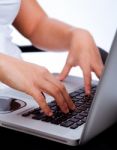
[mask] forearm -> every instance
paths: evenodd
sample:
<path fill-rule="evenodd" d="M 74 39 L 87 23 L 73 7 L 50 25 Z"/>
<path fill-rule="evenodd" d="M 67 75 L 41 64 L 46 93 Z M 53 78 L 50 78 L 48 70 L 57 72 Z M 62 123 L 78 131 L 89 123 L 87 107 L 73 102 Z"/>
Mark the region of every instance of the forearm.
<path fill-rule="evenodd" d="M 21 3 L 20 10 L 13 24 L 20 33 L 22 34 L 31 41 L 33 45 L 41 49 L 48 50 L 52 50 L 54 51 L 58 50 L 60 51 L 69 49 L 70 41 L 71 43 L 71 38 L 72 30 L 74 30 L 74 27 L 71 26 L 57 20 L 49 18 L 47 15 L 37 2 L 36 0 L 31 0 L 25 1 L 27 0 L 22 0 Z"/>
<path fill-rule="evenodd" d="M 29 38 L 34 46 L 39 47 L 37 48 L 43 49 L 49 51 L 47 50 L 57 51 L 61 51 L 68 50 L 69 48 L 70 43 L 72 36 L 72 32 L 75 28 L 71 26 L 57 20 L 46 17 L 44 17 L 43 20 L 40 21 L 36 26 L 32 34 Z"/>

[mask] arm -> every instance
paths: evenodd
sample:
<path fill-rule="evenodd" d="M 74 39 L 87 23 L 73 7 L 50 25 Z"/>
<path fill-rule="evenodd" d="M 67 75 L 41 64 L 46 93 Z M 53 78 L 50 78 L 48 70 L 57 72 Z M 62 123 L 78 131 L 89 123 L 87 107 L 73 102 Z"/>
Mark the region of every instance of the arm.
<path fill-rule="evenodd" d="M 14 25 L 19 31 L 20 32 L 31 41 L 33 45 L 41 49 L 48 50 L 54 50 L 52 51 L 59 50 L 66 50 L 70 47 L 68 46 L 70 42 L 69 42 L 71 37 L 72 31 L 75 28 L 71 26 L 49 17 L 47 15 L 42 9 L 36 1 L 37 0 L 27 0 L 29 1 L 22 0 L 20 11 L 17 17 L 14 22 Z M 69 36 L 69 40 L 68 38 Z"/>
<path fill-rule="evenodd" d="M 31 41 L 34 46 L 47 50 L 54 50 L 52 51 L 60 50 L 58 51 L 68 50 L 68 56 L 66 62 L 66 63 L 59 78 L 62 80 L 67 76 L 71 68 L 78 65 L 80 66 L 83 72 L 84 77 L 85 89 L 86 93 L 88 94 L 90 93 L 91 77 L 91 71 L 95 72 L 98 77 L 100 77 L 103 69 L 103 66 L 102 61 L 100 55 L 93 38 L 89 32 L 82 29 L 76 28 L 71 26 L 64 23 L 48 17 L 36 1 L 37 0 L 27 0 L 29 1 L 22 0 L 20 11 L 14 23 L 14 26 L 26 37 Z"/>

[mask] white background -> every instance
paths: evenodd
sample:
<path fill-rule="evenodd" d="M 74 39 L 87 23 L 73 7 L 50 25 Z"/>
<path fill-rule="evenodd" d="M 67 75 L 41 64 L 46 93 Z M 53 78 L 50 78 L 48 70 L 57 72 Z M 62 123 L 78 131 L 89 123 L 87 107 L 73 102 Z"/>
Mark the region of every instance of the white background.
<path fill-rule="evenodd" d="M 74 26 L 84 28 L 90 31 L 93 36 L 95 40 L 97 45 L 103 48 L 107 51 L 109 51 L 111 46 L 112 41 L 117 27 L 117 0 L 38 0 L 38 1 L 42 7 L 47 13 L 50 17 L 53 17 L 60 20 L 70 24 Z M 31 44 L 29 41 L 22 36 L 15 30 L 14 30 L 12 35 L 13 37 L 13 42 L 14 42 L 20 45 L 27 45 Z"/>

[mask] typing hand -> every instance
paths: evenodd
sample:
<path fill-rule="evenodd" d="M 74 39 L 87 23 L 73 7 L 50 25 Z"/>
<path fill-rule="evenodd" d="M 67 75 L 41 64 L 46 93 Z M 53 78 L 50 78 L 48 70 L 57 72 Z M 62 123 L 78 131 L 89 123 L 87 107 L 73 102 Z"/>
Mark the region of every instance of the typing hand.
<path fill-rule="evenodd" d="M 95 43 L 92 37 L 89 32 L 86 31 L 81 29 L 75 29 L 73 33 L 71 39 L 70 45 L 69 52 L 66 62 L 66 63 L 59 77 L 60 80 L 64 80 L 68 74 L 71 68 L 76 66 L 80 66 L 81 70 L 82 68 L 84 78 L 85 90 L 86 94 L 90 95 L 91 81 L 91 73 L 93 70 L 99 79 L 102 73 L 103 68 L 103 64 L 100 56 L 98 48 L 97 48 Z"/>
<path fill-rule="evenodd" d="M 19 60 L 10 56 L 0 54 L 0 81 L 1 81 L 6 84 L 13 88 L 21 91 L 26 93 L 30 95 L 34 98 L 46 115 L 50 116 L 52 115 L 52 111 L 51 110 L 47 104 L 45 98 L 42 93 L 43 92 L 44 92 L 52 96 L 53 96 L 61 110 L 65 113 L 68 113 L 71 108 L 73 110 L 75 106 L 74 105 L 67 92 L 63 84 L 52 75 L 46 68 L 33 64 L 26 62 L 22 60 Z"/>

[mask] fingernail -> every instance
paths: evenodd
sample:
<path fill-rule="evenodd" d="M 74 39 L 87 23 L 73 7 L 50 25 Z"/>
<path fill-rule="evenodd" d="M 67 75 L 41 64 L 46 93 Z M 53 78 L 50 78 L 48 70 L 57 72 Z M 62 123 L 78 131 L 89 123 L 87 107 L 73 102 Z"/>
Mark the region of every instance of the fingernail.
<path fill-rule="evenodd" d="M 69 113 L 69 111 L 68 107 L 65 106 L 63 109 L 64 114 L 65 113 Z"/>
<path fill-rule="evenodd" d="M 86 95 L 90 95 L 90 88 L 87 88 L 85 91 Z"/>
<path fill-rule="evenodd" d="M 64 113 L 65 111 L 65 113 L 69 113 L 69 109 L 67 109 L 69 108 L 65 109 Z"/>
<path fill-rule="evenodd" d="M 54 114 L 50 111 L 48 114 L 48 116 L 52 116 Z"/>
<path fill-rule="evenodd" d="M 67 104 L 65 102 L 64 107 L 64 112 L 66 113 L 70 112 L 69 111 Z"/>
<path fill-rule="evenodd" d="M 72 107 L 72 110 L 75 110 L 76 106 L 74 104 Z"/>
<path fill-rule="evenodd" d="M 90 90 L 87 90 L 86 94 L 89 95 L 90 95 Z"/>

